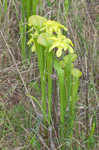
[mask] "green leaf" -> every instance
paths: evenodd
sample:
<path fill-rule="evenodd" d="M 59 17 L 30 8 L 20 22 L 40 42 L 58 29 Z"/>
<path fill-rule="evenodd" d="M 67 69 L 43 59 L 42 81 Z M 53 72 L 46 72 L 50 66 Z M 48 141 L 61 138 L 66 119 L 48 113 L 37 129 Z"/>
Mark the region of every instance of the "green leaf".
<path fill-rule="evenodd" d="M 69 54 L 65 56 L 64 55 L 63 61 L 64 59 L 65 64 L 69 62 L 71 60 L 73 62 L 77 59 L 77 55 L 75 54 Z"/>
<path fill-rule="evenodd" d="M 68 68 L 65 66 L 70 64 L 71 63 L 72 63 L 72 66 L 71 66 L 73 69 L 73 65 L 72 61 L 73 62 L 77 59 L 77 55 L 75 54 L 69 54 L 63 57 L 63 60 L 60 61 L 60 66 L 61 64 L 62 68 L 66 68 L 64 67 Z"/>
<path fill-rule="evenodd" d="M 52 45 L 53 40 L 49 39 L 49 34 L 47 33 L 41 33 L 38 38 L 37 41 L 39 44 L 45 47 L 48 47 Z"/>
<path fill-rule="evenodd" d="M 73 62 L 77 59 L 77 55 L 75 54 L 71 54 L 70 53 L 71 57 L 72 62 Z"/>
<path fill-rule="evenodd" d="M 74 51 L 72 47 L 70 46 L 68 46 L 68 49 L 70 53 L 74 53 Z"/>
<path fill-rule="evenodd" d="M 36 15 L 32 15 L 34 16 L 29 17 L 28 24 L 30 26 L 37 26 L 41 28 L 43 25 L 43 23 L 47 21 L 47 19 L 43 17 Z"/>
<path fill-rule="evenodd" d="M 80 78 L 82 76 L 82 72 L 79 70 L 75 68 L 73 68 L 72 71 L 72 75 L 77 78 Z"/>

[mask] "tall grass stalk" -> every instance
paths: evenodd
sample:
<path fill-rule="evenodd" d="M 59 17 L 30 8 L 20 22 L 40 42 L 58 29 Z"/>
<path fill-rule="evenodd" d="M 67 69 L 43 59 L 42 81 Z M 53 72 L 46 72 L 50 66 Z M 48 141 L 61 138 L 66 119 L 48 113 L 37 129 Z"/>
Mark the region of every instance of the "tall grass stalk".
<path fill-rule="evenodd" d="M 77 40 L 74 38 L 78 50 L 77 50 L 79 57 L 80 55 L 80 59 L 81 65 L 80 63 L 81 68 L 83 71 L 84 78 L 83 81 L 85 85 L 85 92 L 82 96 L 84 95 L 85 96 L 83 100 L 83 102 L 81 98 L 81 103 L 85 103 L 86 107 L 85 111 L 86 115 L 86 118 L 84 122 L 82 120 L 82 123 L 84 123 L 86 127 L 86 131 L 81 130 L 80 132 L 79 132 L 82 139 L 86 140 L 85 150 L 86 149 L 95 149 L 91 146 L 95 144 L 94 134 L 91 135 L 90 131 L 94 132 L 93 131 L 95 127 L 94 124 L 90 124 L 89 121 L 90 121 L 90 117 L 89 115 L 91 110 L 89 106 L 89 101 L 91 104 L 90 98 L 90 94 L 89 87 L 93 79 L 92 80 L 93 73 L 91 72 L 94 72 L 93 65 L 92 65 L 95 60 L 94 61 L 92 57 L 95 53 L 96 48 L 95 46 L 96 42 L 97 41 L 93 40 L 92 33 L 91 31 L 93 30 L 96 34 L 96 29 L 94 28 L 92 23 L 93 19 L 86 17 L 86 14 L 89 13 L 89 17 L 90 16 L 90 12 L 87 12 L 88 11 L 87 9 L 89 8 L 85 8 L 87 4 L 83 5 L 85 3 L 81 3 L 83 9 L 80 9 L 81 10 L 80 14 L 81 14 L 79 17 L 79 9 L 76 10 L 75 9 L 73 6 L 72 9 L 74 8 L 73 12 L 71 13 L 75 12 L 76 13 L 75 17 L 73 14 L 74 26 L 75 27 L 71 26 L 73 27 L 75 37 L 78 37 L 80 38 Z M 84 92 L 82 89 L 82 93 Z M 84 8 L 85 12 L 83 10 Z M 94 44 L 94 49 L 93 47 Z M 95 98 L 94 101 L 95 103 Z M 92 111 L 92 113 L 91 116 L 93 113 Z M 89 35 L 90 33 L 90 37 Z M 90 78 L 91 76 L 92 78 Z M 89 127 L 90 125 L 90 129 Z M 83 137 L 82 135 L 83 133 Z M 76 88 L 76 85 L 75 86 Z M 74 89 L 75 91 L 75 88 Z M 93 103 L 92 104 L 93 106 Z"/>
<path fill-rule="evenodd" d="M 65 12 L 66 18 L 68 16 L 69 6 L 69 1 L 71 0 L 65 0 L 64 2 Z"/>
<path fill-rule="evenodd" d="M 26 45 L 26 41 L 27 37 L 26 34 L 27 30 L 27 26 L 25 25 L 28 19 L 31 15 L 36 15 L 37 9 L 38 4 L 39 0 L 34 0 L 36 1 L 32 0 L 22 0 L 21 2 L 21 6 L 22 18 L 20 22 L 20 29 L 21 41 L 20 45 L 21 43 L 21 51 L 22 61 L 24 62 L 27 58 L 30 59 L 31 57 L 31 50 L 28 49 L 30 48 Z"/>
<path fill-rule="evenodd" d="M 0 1 L 0 14 L 3 14 L 2 13 L 2 1 Z M 1 15 L 0 16 L 0 24 L 1 22 Z"/>
<path fill-rule="evenodd" d="M 27 21 L 28 19 L 31 15 L 36 15 L 37 11 L 37 7 L 39 2 L 39 0 L 34 0 L 36 1 L 32 0 L 22 0 L 22 16 L 24 17 L 25 15 Z"/>
<path fill-rule="evenodd" d="M 90 51 L 89 47 L 90 49 L 90 47 L 88 39 L 86 39 L 87 33 L 86 36 L 84 35 L 83 30 L 83 23 L 84 23 L 82 19 L 83 18 L 77 18 L 76 22 L 77 26 L 77 35 L 79 36 L 79 44 L 81 48 L 79 48 L 84 50 L 79 54 L 84 57 L 85 61 L 84 64 L 85 62 L 85 74 L 84 72 L 85 78 L 85 82 L 86 80 L 85 87 L 86 91 L 85 95 L 86 111 L 86 141 L 90 140 L 89 139 L 89 85 L 90 79 L 89 72 L 88 68 L 90 68 L 90 61 L 89 63 L 91 54 Z M 88 147 L 88 142 L 86 142 L 86 147 L 88 150 L 89 145 Z M 78 32 L 79 29 L 80 32 Z"/>
<path fill-rule="evenodd" d="M 4 6 L 4 13 L 6 14 L 8 6 L 8 0 L 4 0 L 3 4 Z"/>
<path fill-rule="evenodd" d="M 21 51 L 21 55 L 23 63 L 25 62 L 27 54 L 26 56 L 26 24 L 24 24 L 23 20 L 21 20 L 19 25 L 20 39 Z"/>
<path fill-rule="evenodd" d="M 0 23 L 2 20 L 2 15 L 6 15 L 8 7 L 8 1 L 6 0 L 1 1 L 3 0 L 1 0 L 0 3 Z"/>
<path fill-rule="evenodd" d="M 39 1 L 40 1 L 40 5 L 42 2 L 41 0 L 35 0 L 34 2 L 34 0 L 31 2 L 33 2 L 32 6 L 33 6 L 32 10 L 33 8 L 33 15 L 36 15 L 37 8 Z"/>

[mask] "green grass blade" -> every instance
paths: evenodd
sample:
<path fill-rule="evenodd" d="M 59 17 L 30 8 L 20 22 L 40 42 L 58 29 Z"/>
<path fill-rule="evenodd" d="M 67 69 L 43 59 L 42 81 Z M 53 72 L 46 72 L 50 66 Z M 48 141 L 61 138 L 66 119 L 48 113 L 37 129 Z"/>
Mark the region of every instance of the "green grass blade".
<path fill-rule="evenodd" d="M 22 0 L 21 3 L 22 6 L 21 7 L 22 15 L 21 24 L 25 24 L 25 20 L 26 22 L 31 15 L 36 15 L 37 5 L 38 7 L 39 0 Z M 27 57 L 30 61 L 31 57 L 32 54 L 30 49 L 27 53 L 26 49 L 27 45 L 26 44 L 26 32 L 27 30 L 26 25 L 22 26 L 22 25 L 20 25 L 20 29 L 21 39 L 21 49 L 22 59 L 23 63 L 24 61 Z M 28 48 L 29 50 L 29 47 Z"/>
<path fill-rule="evenodd" d="M 38 7 L 39 0 L 33 0 L 32 7 L 33 11 L 33 15 L 36 15 L 37 5 Z"/>
<path fill-rule="evenodd" d="M 31 98 L 33 100 L 35 101 L 33 102 L 36 102 L 43 113 L 43 109 L 42 106 L 39 102 L 37 98 L 36 100 L 36 97 L 32 96 L 29 94 L 26 95 Z"/>
<path fill-rule="evenodd" d="M 26 58 L 26 25 L 23 25 L 23 22 L 22 19 L 19 25 L 20 34 L 21 36 L 20 37 L 21 43 L 20 41 L 21 49 L 21 55 L 23 63 L 25 62 Z"/>
<path fill-rule="evenodd" d="M 69 6 L 69 0 L 65 0 L 64 2 L 65 12 L 66 18 L 68 16 Z"/>
<path fill-rule="evenodd" d="M 7 2 L 8 4 L 7 0 L 4 0 L 4 12 L 6 15 L 8 5 Z"/>

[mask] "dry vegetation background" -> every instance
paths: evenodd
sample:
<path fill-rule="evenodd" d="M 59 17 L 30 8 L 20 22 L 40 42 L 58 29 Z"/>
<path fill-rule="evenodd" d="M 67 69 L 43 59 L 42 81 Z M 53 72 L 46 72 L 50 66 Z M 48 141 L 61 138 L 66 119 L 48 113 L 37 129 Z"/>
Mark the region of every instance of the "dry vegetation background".
<path fill-rule="evenodd" d="M 34 54 L 31 59 L 31 64 L 29 65 L 27 60 L 27 64 L 22 64 L 20 49 L 20 41 L 19 24 L 21 17 L 21 1 L 17 0 L 9 0 L 8 3 L 7 11 L 5 14 L 3 6 L 0 4 L 0 112 L 1 118 L 6 116 L 6 120 L 0 120 L 0 150 L 15 150 L 24 149 L 24 145 L 26 146 L 25 149 L 31 149 L 29 142 L 30 134 L 29 123 L 25 122 L 25 128 L 23 125 L 25 113 L 29 114 L 26 116 L 29 117 L 30 110 L 32 109 L 29 103 L 29 98 L 25 96 L 28 90 L 33 96 L 38 95 L 31 85 L 30 82 L 39 80 L 38 67 L 36 61 L 36 57 Z M 86 130 L 91 126 L 94 119 L 96 119 L 95 138 L 98 140 L 95 144 L 95 150 L 99 148 L 99 142 L 98 144 L 99 136 L 99 0 L 93 0 L 89 2 L 83 0 L 72 0 L 67 19 L 65 18 L 64 13 L 64 9 L 63 0 L 59 0 L 54 4 L 48 7 L 45 0 L 43 2 L 41 13 L 44 16 L 48 18 L 56 19 L 60 22 L 64 24 L 68 27 L 68 35 L 72 40 L 75 46 L 75 50 L 78 56 L 78 60 L 77 60 L 76 64 L 83 74 L 80 84 L 78 106 L 77 104 L 78 113 L 77 111 L 79 125 L 78 130 L 78 134 L 82 130 Z M 21 133 L 20 129 L 16 126 L 21 126 L 22 130 L 24 130 L 24 138 L 16 133 L 20 132 Z M 20 104 L 18 109 L 20 111 L 17 113 L 16 105 Z M 20 105 L 24 105 L 25 109 L 21 109 Z M 15 147 L 19 147 L 19 149 L 14 149 Z M 57 12 L 60 8 L 61 12 Z M 17 120 L 17 121 L 14 120 L 14 116 Z M 17 127 L 20 130 L 16 131 Z M 81 141 L 80 136 L 78 141 Z M 12 117 L 13 122 L 10 121 Z M 0 0 L 0 3 L 2 3 L 2 0 Z M 5 135 L 3 131 L 7 133 Z M 19 120 L 16 118 L 21 118 Z M 34 123 L 33 121 L 31 127 Z M 9 127 L 9 123 L 10 125 L 10 130 Z"/>

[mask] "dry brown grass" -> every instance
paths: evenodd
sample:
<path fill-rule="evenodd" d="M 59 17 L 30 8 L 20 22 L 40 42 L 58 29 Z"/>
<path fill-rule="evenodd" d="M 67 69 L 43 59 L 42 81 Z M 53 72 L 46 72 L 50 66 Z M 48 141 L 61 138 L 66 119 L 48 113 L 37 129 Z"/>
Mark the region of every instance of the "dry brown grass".
<path fill-rule="evenodd" d="M 99 14 L 99 3 L 97 0 L 95 4 L 93 1 L 90 5 L 86 5 L 85 1 L 79 1 L 75 0 L 72 5 L 71 11 L 69 12 L 69 16 L 67 22 L 68 27 L 69 31 L 69 35 L 72 39 L 74 43 L 76 52 L 79 55 L 77 65 L 83 73 L 83 78 L 82 76 L 80 87 L 80 95 L 78 105 L 77 107 L 78 111 L 77 123 L 79 127 L 78 135 L 82 130 L 86 132 L 87 128 L 91 128 L 93 119 L 96 117 L 96 137 L 98 141 L 99 137 L 99 110 L 97 106 L 99 104 L 98 100 L 99 100 L 99 49 L 99 31 L 97 28 L 99 24 L 96 20 L 97 14 Z M 30 92 L 32 96 L 37 94 L 30 85 L 31 80 L 39 81 L 38 67 L 36 61 L 35 63 L 36 57 L 34 54 L 31 60 L 31 65 L 23 65 L 21 61 L 20 47 L 19 22 L 21 17 L 20 12 L 20 2 L 17 2 L 13 3 L 9 0 L 8 5 L 8 9 L 5 15 L 4 10 L 0 4 L 1 11 L 0 22 L 0 101 L 4 106 L 4 112 L 11 109 L 16 105 L 20 103 L 23 105 L 24 104 L 28 112 L 30 104 L 26 101 L 30 99 L 26 97 L 26 93 Z M 26 149 L 31 149 L 30 145 L 23 142 L 23 138 L 18 140 L 17 132 L 13 129 L 11 133 L 10 132 L 0 139 L 0 148 L 7 147 L 8 150 L 13 148 L 8 145 L 10 145 L 16 140 L 15 147 L 19 147 L 16 149 L 23 149 L 25 143 L 26 145 Z M 45 1 L 43 7 L 45 7 L 43 14 L 51 19 L 51 13 L 56 19 L 57 17 L 56 12 L 58 11 L 46 6 Z M 27 136 L 26 142 L 29 143 L 29 137 L 30 131 L 26 129 L 24 137 Z M 82 38 L 82 37 L 86 40 L 88 48 L 86 54 L 86 47 L 85 43 Z M 82 23 L 81 26 L 82 27 L 80 30 L 80 24 L 81 22 L 77 22 L 77 19 L 81 19 Z M 67 21 L 63 21 L 63 17 L 59 19 L 65 23 Z M 0 128 L 2 128 L 2 123 L 0 123 Z M 19 14 L 16 17 L 16 11 Z M 88 113 L 87 119 L 86 117 L 86 113 Z M 9 118 L 6 122 L 10 122 Z M 52 7 L 54 8 L 57 6 L 55 5 Z M 80 143 L 82 139 L 81 140 L 79 136 Z M 97 145 L 99 146 L 98 142 Z M 78 34 L 81 33 L 81 35 Z M 31 104 L 31 99 L 30 102 Z M 14 145 L 13 147 L 14 150 Z M 42 137 L 41 138 L 42 141 Z"/>

